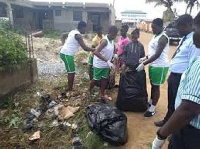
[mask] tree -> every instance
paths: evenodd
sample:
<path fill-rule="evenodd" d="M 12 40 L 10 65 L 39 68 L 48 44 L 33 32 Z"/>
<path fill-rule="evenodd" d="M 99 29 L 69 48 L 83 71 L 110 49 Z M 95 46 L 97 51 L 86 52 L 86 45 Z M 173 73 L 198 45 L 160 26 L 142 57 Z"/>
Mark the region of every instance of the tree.
<path fill-rule="evenodd" d="M 155 6 L 155 7 L 158 6 L 165 6 L 167 8 L 163 13 L 163 20 L 164 22 L 168 22 L 172 21 L 175 17 L 174 13 L 172 9 L 173 4 L 174 2 L 178 2 L 182 0 L 146 0 L 146 3 L 156 3 Z"/>
<path fill-rule="evenodd" d="M 187 5 L 185 13 L 187 13 L 189 9 L 189 14 L 191 14 L 192 10 L 195 5 L 197 5 L 197 8 L 200 4 L 198 0 L 185 0 L 183 1 L 187 3 Z"/>

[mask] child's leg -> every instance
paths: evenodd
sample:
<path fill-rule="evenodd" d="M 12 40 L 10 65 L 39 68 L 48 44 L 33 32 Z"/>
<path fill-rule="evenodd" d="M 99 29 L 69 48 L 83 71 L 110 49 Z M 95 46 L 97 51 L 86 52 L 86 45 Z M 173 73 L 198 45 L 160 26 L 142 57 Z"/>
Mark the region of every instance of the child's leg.
<path fill-rule="evenodd" d="M 68 73 L 68 87 L 67 91 L 72 91 L 74 82 L 75 73 Z"/>
<path fill-rule="evenodd" d="M 101 80 L 100 95 L 101 98 L 105 96 L 105 92 L 108 80 L 103 78 Z"/>
<path fill-rule="evenodd" d="M 61 53 L 60 56 L 63 61 L 64 61 L 66 69 L 68 74 L 67 79 L 68 77 L 68 89 L 65 91 L 71 91 L 73 88 L 74 81 L 75 75 L 75 70 L 74 57 L 69 55 L 66 55 Z"/>
<path fill-rule="evenodd" d="M 91 65 L 89 65 L 89 77 L 91 81 L 93 78 L 93 66 Z"/>
<path fill-rule="evenodd" d="M 90 82 L 90 86 L 89 91 L 91 95 L 92 91 L 92 90 L 96 84 L 96 80 L 92 79 Z"/>
<path fill-rule="evenodd" d="M 90 53 L 88 62 L 89 66 L 89 75 L 91 81 L 93 78 L 93 55 L 91 54 Z"/>

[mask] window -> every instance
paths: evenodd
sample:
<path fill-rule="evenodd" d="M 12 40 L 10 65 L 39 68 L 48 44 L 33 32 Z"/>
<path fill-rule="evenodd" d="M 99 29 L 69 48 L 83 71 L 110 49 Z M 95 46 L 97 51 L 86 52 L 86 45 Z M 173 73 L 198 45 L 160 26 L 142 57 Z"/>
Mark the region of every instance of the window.
<path fill-rule="evenodd" d="M 6 8 L 2 6 L 0 6 L 0 17 L 6 17 L 7 15 Z"/>
<path fill-rule="evenodd" d="M 61 16 L 61 10 L 55 10 L 55 16 Z"/>
<path fill-rule="evenodd" d="M 16 9 L 14 12 L 16 18 L 24 18 L 24 13 L 22 8 L 20 9 Z"/>
<path fill-rule="evenodd" d="M 80 11 L 74 11 L 73 14 L 73 21 L 81 21 L 82 19 L 82 12 Z"/>

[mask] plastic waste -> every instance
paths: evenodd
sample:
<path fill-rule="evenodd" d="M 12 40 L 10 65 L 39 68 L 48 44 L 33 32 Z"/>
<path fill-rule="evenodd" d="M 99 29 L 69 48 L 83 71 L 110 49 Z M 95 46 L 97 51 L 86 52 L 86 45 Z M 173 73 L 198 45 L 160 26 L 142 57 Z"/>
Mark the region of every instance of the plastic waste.
<path fill-rule="evenodd" d="M 29 119 L 25 119 L 24 122 L 22 130 L 25 131 L 27 131 L 33 129 L 34 125 L 33 121 Z"/>
<path fill-rule="evenodd" d="M 98 134 L 104 139 L 110 143 L 116 145 L 123 145 L 127 142 L 128 138 L 127 129 L 127 118 L 125 114 L 124 114 L 119 110 L 115 107 L 111 105 L 102 103 L 96 103 L 98 104 L 93 104 L 88 106 L 86 109 L 86 115 L 88 124 L 91 129 Z"/>
<path fill-rule="evenodd" d="M 83 145 L 82 145 L 80 137 L 74 137 L 72 141 L 73 147 L 73 149 L 83 149 Z"/>
<path fill-rule="evenodd" d="M 49 106 L 50 108 L 55 106 L 57 103 L 56 102 L 52 100 L 49 104 Z"/>
<path fill-rule="evenodd" d="M 56 120 L 54 120 L 50 125 L 50 127 L 55 127 L 59 126 L 59 122 Z"/>
<path fill-rule="evenodd" d="M 78 125 L 76 124 L 72 124 L 71 127 L 72 130 L 76 130 L 78 127 Z"/>
<path fill-rule="evenodd" d="M 60 125 L 59 126 L 60 130 L 64 131 L 68 130 L 69 126 L 70 128 L 71 126 L 72 125 L 67 122 L 65 122 Z"/>
<path fill-rule="evenodd" d="M 34 115 L 35 115 L 38 119 L 41 114 L 41 112 L 39 111 L 37 112 L 36 110 L 32 108 L 30 111 L 30 113 Z"/>
<path fill-rule="evenodd" d="M 50 103 L 51 102 L 50 95 L 49 94 L 44 94 L 41 98 L 41 100 L 44 104 L 46 102 Z"/>

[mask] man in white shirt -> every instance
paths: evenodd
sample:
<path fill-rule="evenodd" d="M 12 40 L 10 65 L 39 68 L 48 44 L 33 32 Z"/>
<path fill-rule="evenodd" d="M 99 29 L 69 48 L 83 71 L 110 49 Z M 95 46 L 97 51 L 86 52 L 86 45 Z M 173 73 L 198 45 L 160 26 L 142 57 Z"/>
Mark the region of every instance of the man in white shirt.
<path fill-rule="evenodd" d="M 80 21 L 78 24 L 78 25 L 77 29 L 73 30 L 69 32 L 68 37 L 65 43 L 60 52 L 60 56 L 63 61 L 64 61 L 65 65 L 68 75 L 68 87 L 67 91 L 72 91 L 73 87 L 74 80 L 75 74 L 75 69 L 74 56 L 78 51 L 80 46 L 84 49 L 82 50 L 94 52 L 95 49 L 90 47 L 86 46 L 81 35 L 82 34 L 84 34 L 86 29 L 86 23 L 84 21 Z"/>
<path fill-rule="evenodd" d="M 159 127 L 163 126 L 170 117 L 174 111 L 175 109 L 174 104 L 175 106 L 175 100 L 181 77 L 183 73 L 188 67 L 191 62 L 196 59 L 196 57 L 200 55 L 200 51 L 198 48 L 197 49 L 193 43 L 193 19 L 190 15 L 186 14 L 180 16 L 176 22 L 177 24 L 177 28 L 179 32 L 179 34 L 183 37 L 178 46 L 171 60 L 170 66 L 169 69 L 171 73 L 168 79 L 168 109 L 167 113 L 165 117 L 162 121 L 155 122 L 154 124 Z"/>
<path fill-rule="evenodd" d="M 168 149 L 199 149 L 200 147 L 200 83 L 200 57 L 198 57 L 193 61 L 191 62 L 186 70 L 182 75 L 181 78 L 180 84 L 178 88 L 175 104 L 176 109 L 170 118 L 164 125 L 164 126 L 159 129 L 157 133 L 157 137 L 155 139 L 152 144 L 152 149 L 161 149 L 165 142 L 165 140 L 168 136 L 172 134 L 169 144 Z M 195 17 L 194 21 L 194 25 L 195 33 L 193 34 L 193 38 L 194 44 L 199 52 L 200 50 L 200 13 Z"/>
<path fill-rule="evenodd" d="M 154 35 L 152 39 L 149 43 L 148 50 L 148 58 L 146 57 L 140 59 L 139 61 L 141 64 L 135 69 L 138 71 L 139 71 L 143 70 L 145 65 L 149 64 L 149 75 L 151 86 L 151 87 L 150 108 L 148 109 L 144 115 L 146 117 L 150 117 L 154 115 L 155 115 L 156 110 L 155 112 L 156 105 L 160 97 L 160 85 L 161 85 L 165 82 L 168 71 L 169 65 L 168 53 L 169 49 L 169 41 L 168 37 L 163 31 L 163 20 L 159 18 L 155 18 L 152 23 L 152 27 L 153 33 Z"/>

